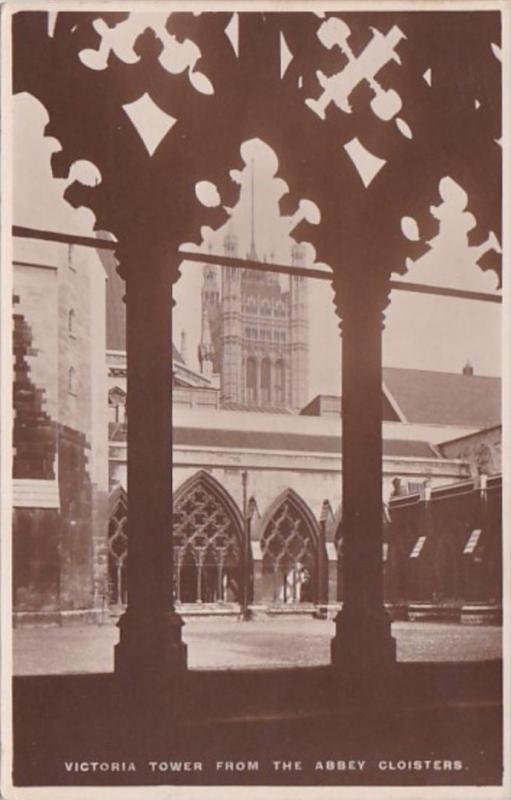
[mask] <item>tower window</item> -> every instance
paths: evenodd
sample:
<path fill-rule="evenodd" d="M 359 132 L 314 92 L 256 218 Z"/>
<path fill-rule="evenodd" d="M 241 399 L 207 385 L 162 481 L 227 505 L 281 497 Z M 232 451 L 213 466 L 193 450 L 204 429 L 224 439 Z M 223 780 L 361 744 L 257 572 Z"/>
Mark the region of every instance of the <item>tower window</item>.
<path fill-rule="evenodd" d="M 247 402 L 257 402 L 257 363 L 255 358 L 249 357 L 246 362 L 246 386 Z"/>
<path fill-rule="evenodd" d="M 68 371 L 68 393 L 75 395 L 77 394 L 77 383 L 76 372 L 75 367 L 71 366 Z"/>
<path fill-rule="evenodd" d="M 285 362 L 282 360 L 278 360 L 275 365 L 275 400 L 278 405 L 283 405 L 285 402 Z"/>
<path fill-rule="evenodd" d="M 269 359 L 265 358 L 261 363 L 261 399 L 263 403 L 269 404 L 271 400 L 271 363 Z"/>
<path fill-rule="evenodd" d="M 76 336 L 76 314 L 73 308 L 69 310 L 68 317 L 68 332 L 70 336 Z"/>

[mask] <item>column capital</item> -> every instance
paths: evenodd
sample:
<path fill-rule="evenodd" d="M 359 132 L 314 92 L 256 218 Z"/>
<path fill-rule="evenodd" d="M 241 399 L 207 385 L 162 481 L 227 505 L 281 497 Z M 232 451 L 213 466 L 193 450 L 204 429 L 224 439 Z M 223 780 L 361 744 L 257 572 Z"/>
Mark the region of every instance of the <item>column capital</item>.
<path fill-rule="evenodd" d="M 345 272 L 338 271 L 333 278 L 332 283 L 334 294 L 334 306 L 342 328 L 343 321 L 359 319 L 362 325 L 365 318 L 370 317 L 374 319 L 374 314 L 379 314 L 381 318 L 381 326 L 383 330 L 386 309 L 390 301 L 390 275 L 380 275 L 369 269 L 365 274 L 361 271 L 350 270 Z"/>
<path fill-rule="evenodd" d="M 154 280 L 159 281 L 167 277 L 171 286 L 181 277 L 180 269 L 181 257 L 176 246 L 166 243 L 149 243 L 132 240 L 118 245 L 115 251 L 115 255 L 118 262 L 117 272 L 126 282 L 138 285 Z"/>

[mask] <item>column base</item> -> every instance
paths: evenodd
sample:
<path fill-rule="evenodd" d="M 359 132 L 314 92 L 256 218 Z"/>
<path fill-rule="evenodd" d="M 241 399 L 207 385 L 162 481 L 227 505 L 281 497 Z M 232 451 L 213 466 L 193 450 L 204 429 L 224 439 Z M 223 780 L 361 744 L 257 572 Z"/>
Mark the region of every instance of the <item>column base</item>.
<path fill-rule="evenodd" d="M 391 620 L 384 608 L 371 610 L 345 607 L 335 617 L 336 633 L 331 642 L 331 656 L 334 679 L 344 698 L 358 701 L 383 702 L 391 701 L 394 695 L 394 682 L 396 659 L 396 642 L 391 633 Z"/>
<path fill-rule="evenodd" d="M 134 712 L 143 714 L 155 708 L 175 718 L 179 715 L 183 692 L 183 686 L 187 665 L 187 646 L 182 642 L 181 630 L 184 623 L 181 617 L 173 611 L 160 611 L 150 615 L 146 612 L 142 614 L 127 609 L 117 624 L 120 630 L 120 639 L 114 650 L 114 669 L 118 682 L 118 687 L 124 699 Z"/>

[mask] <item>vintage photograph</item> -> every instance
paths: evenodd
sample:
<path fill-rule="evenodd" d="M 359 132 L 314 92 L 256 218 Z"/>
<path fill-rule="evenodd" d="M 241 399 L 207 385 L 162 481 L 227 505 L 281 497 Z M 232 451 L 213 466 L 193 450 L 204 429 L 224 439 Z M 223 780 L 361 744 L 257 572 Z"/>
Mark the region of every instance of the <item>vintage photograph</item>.
<path fill-rule="evenodd" d="M 505 478 L 509 469 L 503 400 L 509 357 L 503 332 L 508 277 L 504 275 L 503 157 L 509 120 L 503 129 L 503 65 L 508 67 L 508 9 L 504 3 L 465 4 L 367 5 L 192 3 L 7 3 L 3 8 L 2 211 L 2 475 L 3 739 L 2 788 L 7 798 L 28 797 L 33 788 L 82 789 L 84 799 L 121 787 L 207 787 L 219 799 L 227 787 L 252 787 L 260 798 L 279 798 L 278 787 L 299 787 L 298 799 L 329 786 L 335 798 L 372 797 L 373 793 L 451 787 L 449 797 L 509 798 L 509 776 L 503 732 L 503 650 Z"/>

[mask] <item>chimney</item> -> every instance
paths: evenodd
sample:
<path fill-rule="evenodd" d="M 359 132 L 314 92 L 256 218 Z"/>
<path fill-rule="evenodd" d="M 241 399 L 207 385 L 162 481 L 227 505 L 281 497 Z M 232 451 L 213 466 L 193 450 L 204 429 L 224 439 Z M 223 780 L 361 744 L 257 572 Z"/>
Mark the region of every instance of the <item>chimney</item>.
<path fill-rule="evenodd" d="M 474 373 L 474 369 L 472 365 L 468 359 L 462 371 L 463 376 L 464 375 L 473 375 Z"/>

